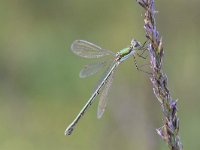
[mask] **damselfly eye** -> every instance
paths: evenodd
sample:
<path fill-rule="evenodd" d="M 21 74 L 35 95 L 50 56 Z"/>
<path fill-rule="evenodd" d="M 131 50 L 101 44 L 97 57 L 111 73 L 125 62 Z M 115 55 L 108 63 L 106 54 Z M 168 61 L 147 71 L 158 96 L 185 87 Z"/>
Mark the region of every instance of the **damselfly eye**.
<path fill-rule="evenodd" d="M 136 48 L 141 46 L 141 45 L 137 40 L 133 39 L 132 38 L 131 45 Z"/>

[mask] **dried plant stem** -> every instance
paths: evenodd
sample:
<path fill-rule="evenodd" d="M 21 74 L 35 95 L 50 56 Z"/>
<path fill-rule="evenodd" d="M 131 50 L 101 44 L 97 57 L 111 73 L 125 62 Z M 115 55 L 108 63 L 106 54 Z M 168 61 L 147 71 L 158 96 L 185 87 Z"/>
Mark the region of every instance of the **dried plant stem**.
<path fill-rule="evenodd" d="M 157 132 L 166 143 L 167 141 L 168 147 L 169 145 L 170 150 L 183 150 L 179 135 L 179 119 L 177 116 L 177 101 L 173 99 L 167 86 L 168 81 L 167 80 L 167 75 L 163 72 L 162 67 L 163 54 L 164 54 L 162 42 L 162 38 L 159 37 L 159 34 L 156 28 L 155 15 L 156 11 L 155 10 L 154 0 L 137 0 L 138 3 L 145 9 L 144 26 L 146 32 L 146 36 L 150 43 L 148 47 L 150 57 L 150 61 L 152 72 L 152 76 L 150 76 L 150 79 L 153 85 L 153 89 L 154 93 L 161 105 L 162 110 L 164 118 L 163 121 L 164 121 L 164 125 L 158 129 L 157 128 Z"/>

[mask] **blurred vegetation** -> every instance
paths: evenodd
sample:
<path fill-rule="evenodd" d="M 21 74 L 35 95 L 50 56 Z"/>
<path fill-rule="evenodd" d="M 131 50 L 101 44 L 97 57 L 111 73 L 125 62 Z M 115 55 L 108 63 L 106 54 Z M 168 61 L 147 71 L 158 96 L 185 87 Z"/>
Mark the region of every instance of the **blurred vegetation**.
<path fill-rule="evenodd" d="M 116 149 L 137 149 L 144 150 L 167 149 L 167 147 L 156 134 L 155 129 L 161 126 L 162 116 L 159 104 L 153 94 L 151 84 L 146 75 L 141 72 L 137 72 L 131 59 L 121 65 L 116 74 L 112 89 L 109 96 L 109 103 L 106 112 L 101 120 L 96 119 L 96 102 L 87 113 L 78 125 L 72 136 L 64 137 L 64 131 L 67 126 L 74 118 L 88 98 L 100 75 L 83 80 L 78 77 L 79 70 L 88 60 L 80 59 L 70 52 L 70 44 L 76 39 L 84 39 L 116 52 L 128 45 L 132 37 L 144 42 L 143 17 L 143 11 L 135 1 L 131 0 L 126 1 L 114 0 L 86 0 L 82 1 L 62 0 L 55 1 L 51 0 L 1 0 L 0 5 L 0 16 L 1 20 L 0 29 L 0 118 L 0 149 L 5 150 L 56 150 L 54 149 L 64 150 Z M 200 81 L 198 77 L 200 72 L 198 65 L 200 41 L 199 35 L 200 31 L 199 9 L 200 1 L 196 0 L 175 0 L 173 1 L 156 1 L 156 5 L 159 12 L 157 18 L 157 24 L 164 41 L 165 55 L 164 69 L 168 76 L 170 89 L 174 98 L 179 98 L 180 135 L 185 149 L 199 149 L 199 130 L 200 118 L 199 100 L 200 94 L 199 89 Z"/>

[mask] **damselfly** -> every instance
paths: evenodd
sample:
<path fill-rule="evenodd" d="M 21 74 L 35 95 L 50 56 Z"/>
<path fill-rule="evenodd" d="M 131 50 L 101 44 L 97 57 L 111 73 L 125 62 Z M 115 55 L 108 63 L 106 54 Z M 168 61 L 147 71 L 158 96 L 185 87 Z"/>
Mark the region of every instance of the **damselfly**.
<path fill-rule="evenodd" d="M 80 119 L 84 114 L 89 107 L 93 102 L 96 97 L 100 92 L 102 93 L 100 97 L 99 103 L 98 105 L 97 116 L 99 119 L 103 115 L 107 102 L 106 97 L 111 86 L 113 78 L 113 75 L 115 71 L 119 64 L 131 56 L 133 56 L 134 59 L 135 57 L 137 49 L 138 50 L 143 50 L 144 46 L 140 44 L 137 40 L 133 39 L 130 46 L 123 49 L 116 53 L 116 54 L 109 50 L 104 49 L 98 46 L 87 41 L 81 40 L 76 40 L 72 43 L 71 48 L 72 52 L 81 57 L 88 58 L 99 58 L 107 55 L 111 55 L 115 58 L 114 59 L 106 71 L 96 88 L 87 102 L 74 120 L 67 128 L 65 131 L 65 135 L 70 135 L 74 129 L 74 128 Z M 103 61 L 104 62 L 99 62 L 91 64 L 88 65 L 83 68 L 80 73 L 80 77 L 84 78 L 85 77 L 92 75 L 99 71 L 101 67 L 103 67 L 105 62 Z M 138 69 L 137 65 L 135 62 L 137 69 Z"/>

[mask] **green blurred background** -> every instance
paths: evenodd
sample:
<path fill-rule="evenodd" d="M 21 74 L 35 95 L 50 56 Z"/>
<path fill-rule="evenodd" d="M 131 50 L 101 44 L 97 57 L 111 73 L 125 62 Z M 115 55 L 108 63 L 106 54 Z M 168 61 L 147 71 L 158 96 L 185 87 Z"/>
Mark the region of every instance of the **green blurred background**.
<path fill-rule="evenodd" d="M 91 61 L 76 57 L 70 50 L 70 44 L 76 39 L 85 39 L 115 52 L 128 45 L 133 37 L 144 42 L 143 15 L 143 9 L 133 0 L 124 1 L 118 0 L 60 0 L 56 1 L 50 0 L 1 0 L 0 5 L 0 99 L 0 150 L 7 150 L 100 150 L 104 149 L 115 150 L 127 149 L 154 150 L 169 149 L 154 130 L 162 125 L 162 114 L 159 104 L 153 94 L 151 83 L 146 75 L 136 70 L 132 58 L 120 66 L 115 76 L 113 86 L 108 97 L 109 101 L 106 112 L 101 120 L 96 119 L 96 109 L 97 103 L 96 101 L 80 122 L 71 136 L 64 136 L 64 130 L 74 118 L 89 97 L 102 72 L 93 77 L 85 79 L 79 79 L 78 74 L 83 65 Z M 156 1 L 156 7 L 159 12 L 157 16 L 157 24 L 160 34 L 163 38 L 165 51 L 164 69 L 168 76 L 170 90 L 173 97 L 179 99 L 178 108 L 178 115 L 180 119 L 180 135 L 185 149 L 199 150 L 200 146 L 199 140 L 200 136 L 199 101 L 200 94 L 199 89 L 200 81 L 198 77 L 200 72 L 198 65 L 200 41 L 200 19 L 199 0 L 172 0 L 170 1 Z"/>

